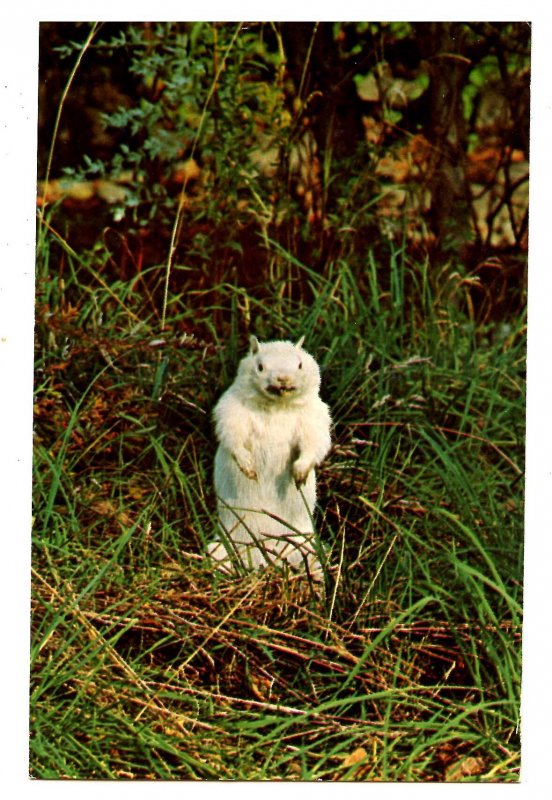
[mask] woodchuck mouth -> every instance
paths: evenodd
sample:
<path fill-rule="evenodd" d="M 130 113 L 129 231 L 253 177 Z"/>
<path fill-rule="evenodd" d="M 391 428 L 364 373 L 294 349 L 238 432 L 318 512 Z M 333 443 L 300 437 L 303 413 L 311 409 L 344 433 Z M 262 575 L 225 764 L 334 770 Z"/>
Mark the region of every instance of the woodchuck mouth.
<path fill-rule="evenodd" d="M 294 392 L 296 387 L 294 386 L 286 386 L 270 385 L 266 387 L 266 391 L 271 394 L 275 396 L 279 396 L 280 397 Z"/>

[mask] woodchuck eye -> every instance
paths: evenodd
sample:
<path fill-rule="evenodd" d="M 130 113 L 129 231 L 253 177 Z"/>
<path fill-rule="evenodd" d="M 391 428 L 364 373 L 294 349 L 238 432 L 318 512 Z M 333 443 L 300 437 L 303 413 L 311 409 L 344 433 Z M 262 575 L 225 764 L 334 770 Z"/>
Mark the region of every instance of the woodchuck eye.
<path fill-rule="evenodd" d="M 257 366 L 258 371 L 261 372 L 264 370 L 264 367 L 262 363 L 260 361 Z"/>
<path fill-rule="evenodd" d="M 302 369 L 302 362 L 299 362 L 298 367 L 298 369 Z"/>

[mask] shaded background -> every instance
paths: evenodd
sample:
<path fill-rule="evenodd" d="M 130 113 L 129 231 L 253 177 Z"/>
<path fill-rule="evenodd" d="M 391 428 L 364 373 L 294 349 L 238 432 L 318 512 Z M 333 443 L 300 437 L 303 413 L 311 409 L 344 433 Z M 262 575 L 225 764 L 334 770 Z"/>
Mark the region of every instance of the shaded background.
<path fill-rule="evenodd" d="M 278 243 L 319 273 L 340 259 L 348 260 L 362 285 L 366 248 L 377 248 L 384 258 L 389 241 L 404 243 L 409 252 L 436 265 L 456 260 L 467 277 L 474 316 L 484 322 L 518 312 L 525 304 L 528 207 L 530 28 L 529 23 L 243 23 L 193 23 L 103 23 L 85 54 L 63 108 L 47 187 L 40 185 L 41 200 L 59 201 L 60 224 L 74 246 L 92 245 L 102 231 L 112 268 L 120 275 L 164 262 L 168 255 L 171 231 L 179 198 L 186 204 L 176 243 L 175 259 L 187 267 L 185 282 L 203 288 L 225 279 L 260 291 L 275 267 L 267 240 Z M 42 23 L 40 34 L 39 130 L 38 173 L 44 180 L 58 102 L 76 57 L 92 26 L 87 23 Z M 211 83 L 229 47 L 229 54 L 212 92 Z"/>

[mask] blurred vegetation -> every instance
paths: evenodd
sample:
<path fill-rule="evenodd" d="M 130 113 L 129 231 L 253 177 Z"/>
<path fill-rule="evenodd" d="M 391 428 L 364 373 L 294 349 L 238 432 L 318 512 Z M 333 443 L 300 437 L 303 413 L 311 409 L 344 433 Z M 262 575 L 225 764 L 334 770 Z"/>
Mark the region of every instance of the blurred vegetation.
<path fill-rule="evenodd" d="M 522 608 L 529 64 L 530 26 L 519 23 L 168 23 L 41 24 L 36 313 L 35 425 L 30 771 L 35 778 L 137 779 L 518 781 Z M 211 408 L 232 380 L 251 331 L 262 339 L 306 337 L 306 346 L 322 366 L 322 395 L 332 408 L 334 447 L 319 473 L 317 531 L 328 553 L 323 594 L 284 568 L 226 580 L 202 556 L 216 529 Z"/>
<path fill-rule="evenodd" d="M 91 26 L 45 23 L 41 30 L 39 177 L 49 182 L 40 189 L 47 201 L 61 200 L 60 225 L 75 247 L 95 243 L 101 233 L 109 262 L 119 275 L 164 262 L 169 251 L 182 269 L 175 283 L 202 286 L 224 279 L 259 288 L 285 265 L 267 242 L 274 241 L 320 273 L 342 258 L 361 276 L 369 246 L 385 255 L 389 242 L 407 242 L 411 252 L 437 263 L 456 257 L 470 280 L 478 312 L 484 319 L 523 308 L 527 242 L 530 27 L 524 23 L 195 23 L 102 24 L 97 27 L 64 103 L 48 176 L 46 172 L 53 123 L 62 89 Z"/>

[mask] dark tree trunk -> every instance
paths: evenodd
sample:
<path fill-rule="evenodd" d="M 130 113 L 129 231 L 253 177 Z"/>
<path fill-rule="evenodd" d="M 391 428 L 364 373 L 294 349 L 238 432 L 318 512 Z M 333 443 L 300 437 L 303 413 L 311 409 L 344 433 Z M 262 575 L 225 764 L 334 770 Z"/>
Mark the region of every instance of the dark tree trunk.
<path fill-rule="evenodd" d="M 462 42 L 463 26 L 458 23 L 422 23 L 416 28 L 420 39 L 420 50 L 429 65 L 430 82 L 429 93 L 429 112 L 426 118 L 425 135 L 433 146 L 430 176 L 431 207 L 429 215 L 431 227 L 436 237 L 439 249 L 444 250 L 457 247 L 470 236 L 469 196 L 465 177 L 466 167 L 466 132 L 462 101 L 462 91 L 471 62 L 462 54 L 464 48 Z"/>
<path fill-rule="evenodd" d="M 354 72 L 346 60 L 340 57 L 339 50 L 334 39 L 332 23 L 325 22 L 315 23 L 282 23 L 281 30 L 288 61 L 288 69 L 296 91 L 301 93 L 300 101 L 309 99 L 304 108 L 304 121 L 311 129 L 315 138 L 321 160 L 328 158 L 339 160 L 353 157 L 364 137 L 361 105 L 353 78 Z"/>

